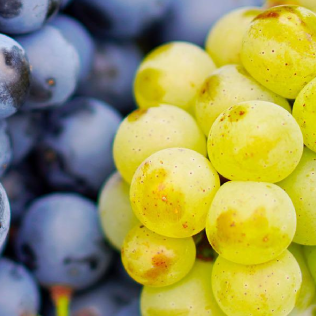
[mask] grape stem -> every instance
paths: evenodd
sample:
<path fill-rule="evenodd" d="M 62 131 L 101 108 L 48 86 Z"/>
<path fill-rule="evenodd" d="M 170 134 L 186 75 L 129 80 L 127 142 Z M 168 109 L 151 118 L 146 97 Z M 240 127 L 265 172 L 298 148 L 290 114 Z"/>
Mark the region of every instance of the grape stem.
<path fill-rule="evenodd" d="M 72 295 L 72 289 L 68 287 L 64 286 L 54 286 L 50 289 L 51 295 L 51 297 L 56 309 L 56 316 L 69 316 L 69 307 Z"/>

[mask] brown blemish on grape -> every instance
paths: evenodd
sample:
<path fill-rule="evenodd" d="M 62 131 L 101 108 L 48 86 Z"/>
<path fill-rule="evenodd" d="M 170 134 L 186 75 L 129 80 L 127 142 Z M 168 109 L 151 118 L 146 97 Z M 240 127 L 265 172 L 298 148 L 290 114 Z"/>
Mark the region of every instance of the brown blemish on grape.
<path fill-rule="evenodd" d="M 279 18 L 280 16 L 280 14 L 278 12 L 274 11 L 266 11 L 262 13 L 257 16 L 254 20 L 264 19 L 275 18 Z"/>
<path fill-rule="evenodd" d="M 245 117 L 247 113 L 247 108 L 246 108 L 243 106 L 237 106 L 229 112 L 228 117 L 229 121 L 232 122 L 237 122 Z"/>
<path fill-rule="evenodd" d="M 218 90 L 220 85 L 220 80 L 218 76 L 219 75 L 213 75 L 208 78 L 207 78 L 202 87 L 200 93 L 200 99 L 203 100 L 208 101 L 214 99 L 217 94 L 218 94 Z"/>
<path fill-rule="evenodd" d="M 128 122 L 134 122 L 139 120 L 142 116 L 148 112 L 148 110 L 146 109 L 139 109 L 134 111 L 129 115 L 127 117 Z"/>
<path fill-rule="evenodd" d="M 160 252 L 153 256 L 152 261 L 153 268 L 152 268 L 148 270 L 144 273 L 144 277 L 147 279 L 152 280 L 158 279 L 162 275 L 167 274 L 173 262 L 172 258 L 169 257 L 162 252 Z"/>

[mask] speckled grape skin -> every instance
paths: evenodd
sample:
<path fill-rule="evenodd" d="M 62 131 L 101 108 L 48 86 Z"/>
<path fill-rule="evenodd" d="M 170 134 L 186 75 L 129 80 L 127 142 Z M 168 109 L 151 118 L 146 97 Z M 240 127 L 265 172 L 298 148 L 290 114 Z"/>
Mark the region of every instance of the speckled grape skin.
<path fill-rule="evenodd" d="M 234 181 L 223 184 L 215 196 L 208 214 L 206 225 L 206 232 L 209 240 L 212 246 L 223 258 L 236 263 L 249 265 L 265 263 L 279 256 L 290 244 L 294 237 L 296 225 L 296 216 L 295 209 L 291 200 L 287 194 L 280 188 L 273 184 L 257 182 L 247 182 Z"/>
<path fill-rule="evenodd" d="M 137 170 L 133 178 L 130 191 L 130 196 L 134 213 L 143 224 L 152 231 L 165 236 L 177 238 L 185 238 L 196 234 L 205 228 L 206 220 L 206 216 L 214 196 L 218 189 L 220 184 L 218 175 L 209 161 L 201 155 L 189 149 L 177 148 L 172 148 L 159 151 L 148 158 L 143 162 Z"/>
<path fill-rule="evenodd" d="M 212 291 L 211 278 L 213 266 L 213 262 L 207 262 L 196 260 L 195 264 L 191 271 L 185 278 L 173 285 L 161 288 L 144 287 L 141 296 L 141 306 L 142 316 L 178 316 L 182 315 L 191 316 L 224 316 L 215 299 Z"/>
<path fill-rule="evenodd" d="M 274 92 L 286 98 L 294 99 L 306 84 L 316 76 L 316 17 L 314 13 L 302 7 L 292 6 L 281 6 L 272 8 L 259 15 L 250 25 L 244 37 L 241 55 L 242 62 L 247 71 L 260 83 Z"/>
<path fill-rule="evenodd" d="M 279 186 L 285 190 L 292 200 L 296 210 L 297 218 L 297 226 L 294 241 L 297 243 L 305 245 L 316 245 L 316 233 L 315 229 L 316 225 L 316 212 L 315 208 L 316 202 L 316 154 L 307 148 L 304 148 L 303 156 L 299 164 L 292 174 L 283 181 L 278 183 Z"/>
<path fill-rule="evenodd" d="M 103 236 L 99 225 L 97 207 L 89 200 L 79 195 L 67 193 L 54 193 L 42 197 L 34 201 L 29 208 L 23 219 L 17 239 L 16 247 L 19 260 L 29 267 L 41 285 L 47 287 L 58 285 L 68 286 L 75 290 L 82 290 L 92 285 L 100 279 L 109 266 L 112 258 L 112 252 L 104 243 Z"/>
<path fill-rule="evenodd" d="M 1 308 L 0 312 L 2 316 L 8 316 L 37 315 L 40 303 L 40 295 L 38 286 L 30 273 L 21 265 L 17 264 L 10 260 L 3 257 L 0 261 L 0 292 L 1 290 L 0 303 Z"/>
<path fill-rule="evenodd" d="M 280 105 L 288 111 L 291 112 L 291 108 L 287 100 L 267 89 L 252 78 L 241 65 L 226 65 L 213 72 L 204 82 L 197 97 L 195 109 L 195 116 L 200 126 L 206 135 L 208 135 L 211 127 L 216 119 L 221 113 L 237 103 L 246 101 L 259 100 L 271 102 Z"/>
<path fill-rule="evenodd" d="M 293 308 L 302 282 L 302 275 L 298 263 L 290 252 L 286 250 L 283 254 L 276 259 L 267 263 L 259 265 L 239 265 L 226 260 L 219 256 L 215 262 L 212 274 L 212 286 L 215 297 L 219 305 L 227 316 L 287 316 Z"/>
<path fill-rule="evenodd" d="M 151 231 L 141 224 L 139 224 L 129 232 L 124 241 L 122 249 L 122 261 L 126 270 L 133 279 L 139 283 L 147 286 L 158 287 L 168 286 L 177 282 L 187 275 L 193 266 L 195 261 L 196 251 L 195 244 L 192 237 L 176 239 L 159 235 Z"/>
<path fill-rule="evenodd" d="M 304 256 L 304 247 L 293 242 L 288 249 L 292 254 L 295 258 L 299 264 L 302 275 L 302 282 L 295 305 L 294 309 L 290 315 L 293 316 L 297 313 L 297 316 L 301 315 L 302 311 L 306 310 L 313 302 L 315 297 L 315 283 L 307 265 L 307 262 Z"/>
<path fill-rule="evenodd" d="M 208 151 L 210 159 L 217 171 L 226 178 L 232 180 L 250 181 L 269 182 L 274 183 L 282 180 L 292 173 L 298 164 L 302 155 L 303 149 L 303 139 L 302 134 L 298 125 L 290 113 L 273 103 L 262 101 L 250 101 L 237 104 L 229 108 L 220 115 L 212 126 L 208 140 Z"/>
<path fill-rule="evenodd" d="M 192 110 L 197 92 L 208 75 L 216 68 L 211 58 L 208 54 L 199 47 L 193 44 L 182 42 L 172 42 L 161 46 L 152 51 L 142 62 L 136 74 L 134 86 L 134 92 L 138 106 L 141 108 L 149 108 L 163 103 L 177 106 L 188 111 Z"/>
<path fill-rule="evenodd" d="M 316 119 L 316 79 L 314 79 L 309 83 L 308 83 L 300 93 L 295 101 L 293 108 L 293 115 L 300 127 L 303 134 L 304 140 L 304 144 L 310 149 L 316 152 L 316 127 L 315 123 Z"/>
<path fill-rule="evenodd" d="M 165 105 L 161 105 L 158 107 L 135 110 L 121 124 L 116 135 L 113 147 L 113 153 L 116 166 L 118 170 L 126 181 L 130 183 L 136 170 L 143 161 L 151 155 L 160 150 L 175 147 L 179 147 L 191 149 L 205 156 L 206 156 L 206 140 L 201 130 L 192 116 L 177 107 Z"/>
<path fill-rule="evenodd" d="M 262 8 L 254 7 L 244 7 L 246 8 L 236 9 L 220 18 L 211 29 L 207 38 L 205 48 L 210 55 L 217 66 L 222 66 L 228 64 L 241 64 L 240 55 L 242 45 L 243 37 L 249 25 L 256 16 L 263 12 Z"/>
<path fill-rule="evenodd" d="M 107 180 L 101 191 L 99 199 L 99 218 L 105 235 L 111 244 L 118 250 L 120 250 L 123 244 L 126 234 L 139 222 L 133 212 L 129 196 L 130 187 L 121 177 L 117 171 Z"/>
<path fill-rule="evenodd" d="M 41 28 L 58 10 L 60 6 L 61 0 L 1 0 L 0 7 L 0 32 L 11 34 L 22 34 L 26 33 L 33 32 Z"/>
<path fill-rule="evenodd" d="M 23 107 L 24 110 L 41 109 L 52 106 L 58 106 L 65 102 L 75 90 L 78 80 L 80 68 L 80 61 L 78 53 L 72 44 L 58 29 L 51 25 L 47 25 L 39 31 L 25 35 L 16 37 L 17 41 L 23 46 L 28 56 L 31 68 L 31 88 L 26 102 Z"/>

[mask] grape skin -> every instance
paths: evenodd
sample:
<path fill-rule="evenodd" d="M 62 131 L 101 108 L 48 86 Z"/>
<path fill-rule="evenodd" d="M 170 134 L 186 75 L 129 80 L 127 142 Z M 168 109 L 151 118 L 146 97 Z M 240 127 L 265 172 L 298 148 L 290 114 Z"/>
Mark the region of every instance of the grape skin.
<path fill-rule="evenodd" d="M 285 316 L 289 314 L 294 307 L 297 295 L 301 285 L 302 277 L 298 263 L 290 252 L 286 250 L 283 254 L 276 259 L 267 263 L 259 265 L 241 265 L 230 262 L 219 256 L 216 261 L 213 269 L 212 278 L 212 283 L 214 295 L 222 310 L 229 316 Z"/>
<path fill-rule="evenodd" d="M 196 250 L 192 237 L 180 239 L 170 238 L 159 235 L 149 230 L 141 224 L 132 229 L 126 237 L 122 249 L 122 261 L 126 270 L 134 280 L 144 285 L 156 287 L 167 286 L 177 282 L 187 275 L 193 266 L 195 260 Z"/>
<path fill-rule="evenodd" d="M 219 190 L 215 196 L 207 218 L 206 230 L 209 241 L 215 250 L 224 258 L 236 263 L 248 265 L 265 263 L 279 256 L 290 244 L 294 237 L 296 225 L 296 213 L 292 202 L 288 195 L 280 188 L 273 184 L 254 182 L 242 182 L 235 181 L 225 183 Z"/>
<path fill-rule="evenodd" d="M 185 238 L 196 234 L 205 228 L 206 220 L 206 216 L 213 198 L 220 185 L 219 177 L 212 165 L 205 157 L 189 149 L 177 148 L 173 148 L 160 151 L 151 156 L 143 162 L 136 172 L 131 185 L 130 196 L 133 210 L 137 217 L 146 227 L 159 234 L 170 237 L 179 238 Z"/>

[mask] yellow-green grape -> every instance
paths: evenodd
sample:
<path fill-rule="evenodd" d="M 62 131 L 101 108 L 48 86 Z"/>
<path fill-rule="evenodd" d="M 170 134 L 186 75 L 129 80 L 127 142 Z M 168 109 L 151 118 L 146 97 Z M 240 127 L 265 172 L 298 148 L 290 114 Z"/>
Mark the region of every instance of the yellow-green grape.
<path fill-rule="evenodd" d="M 196 151 L 205 156 L 206 156 L 206 139 L 193 117 L 185 111 L 174 106 L 166 105 L 147 109 L 139 109 L 133 112 L 121 123 L 114 141 L 113 153 L 115 162 L 118 170 L 126 181 L 130 183 L 136 170 L 143 161 L 155 152 L 166 148 L 179 147 L 188 148 Z"/>
<path fill-rule="evenodd" d="M 280 105 L 291 113 L 291 108 L 287 100 L 270 91 L 253 79 L 245 70 L 241 65 L 226 65 L 213 72 L 205 81 L 201 88 L 196 101 L 195 115 L 198 122 L 207 137 L 211 127 L 214 122 L 221 113 L 230 107 L 238 103 L 246 101 L 259 100 L 271 102 Z"/>
<path fill-rule="evenodd" d="M 219 256 L 214 265 L 212 276 L 212 282 L 214 295 L 219 305 L 227 316 L 285 316 L 289 314 L 294 307 L 295 303 L 302 281 L 302 277 L 299 265 L 291 253 L 286 250 L 282 255 L 270 262 L 258 265 L 242 265 L 231 262 Z"/>
<path fill-rule="evenodd" d="M 304 143 L 307 147 L 316 152 L 316 123 L 315 125 L 316 119 L 316 78 L 304 87 L 304 88 L 299 94 L 294 104 L 293 111 L 293 115 L 296 120 L 300 126 L 303 134 L 304 139 Z"/>
<path fill-rule="evenodd" d="M 159 288 L 144 287 L 141 296 L 141 308 L 142 316 L 223 316 L 225 315 L 218 306 L 213 294 L 211 282 L 211 276 L 214 263 L 197 260 L 194 266 L 189 274 L 179 282 L 171 286 Z"/>
<path fill-rule="evenodd" d="M 194 104 L 196 94 L 206 77 L 216 68 L 214 63 L 209 55 L 199 47 L 193 44 L 182 42 L 173 42 L 160 46 L 153 51 L 144 59 L 137 72 L 134 85 L 134 92 L 138 106 L 141 108 L 147 108 L 156 106 L 162 103 L 174 105 L 186 110 L 191 111 Z"/>
<path fill-rule="evenodd" d="M 316 11 L 316 4 L 315 0 L 266 0 L 265 6 L 268 7 L 270 7 L 282 5 L 296 5 L 305 7 L 311 10 Z"/>
<path fill-rule="evenodd" d="M 289 246 L 294 237 L 296 225 L 296 216 L 294 207 L 292 202 L 288 195 L 280 188 L 276 185 L 268 183 L 256 182 L 246 182 L 234 181 L 225 183 L 219 190 L 215 196 L 208 214 L 206 225 L 206 231 L 209 241 L 212 246 L 222 257 L 235 263 L 251 265 L 264 263 L 276 258 Z"/>
<path fill-rule="evenodd" d="M 196 248 L 192 237 L 180 239 L 171 238 L 159 235 L 149 230 L 143 225 L 139 224 L 129 232 L 124 241 L 122 249 L 122 261 L 125 268 L 128 273 L 133 279 L 141 284 L 154 287 L 158 287 L 167 286 L 176 283 L 187 275 L 194 265 L 196 253 Z"/>
<path fill-rule="evenodd" d="M 220 115 L 212 126 L 208 140 L 208 154 L 213 165 L 220 174 L 226 178 L 232 180 L 269 182 L 273 183 L 284 179 L 293 172 L 300 160 L 303 150 L 303 138 L 299 126 L 289 112 L 278 106 L 272 103 L 263 101 L 250 101 L 237 104 L 231 107 Z"/>
<path fill-rule="evenodd" d="M 299 164 L 292 174 L 284 180 L 277 184 L 285 190 L 292 200 L 296 210 L 297 218 L 297 224 L 296 233 L 294 237 L 294 242 L 305 245 L 316 245 L 316 178 L 316 154 L 307 148 L 304 148 L 303 156 Z"/>
<path fill-rule="evenodd" d="M 129 198 L 129 193 L 130 187 L 116 171 L 107 181 L 101 191 L 99 199 L 99 215 L 101 224 L 105 235 L 109 241 L 117 250 L 121 250 L 125 238 L 128 232 L 139 222 L 133 212 Z"/>
<path fill-rule="evenodd" d="M 303 246 L 293 243 L 292 243 L 289 250 L 293 255 L 296 259 L 300 267 L 302 275 L 302 284 L 296 301 L 294 310 L 292 312 L 294 316 L 294 313 L 302 312 L 308 308 L 313 302 L 315 295 L 315 284 L 307 265 L 304 255 L 303 250 Z"/>
<path fill-rule="evenodd" d="M 133 178 L 130 191 L 130 196 L 134 212 L 138 218 L 146 227 L 159 234 L 170 237 L 181 238 L 192 236 L 200 232 L 205 228 L 206 220 L 206 216 L 214 196 L 220 185 L 219 177 L 212 165 L 205 157 L 189 149 L 177 148 L 172 148 L 160 151 L 152 155 L 143 162 L 137 170 Z"/>
<path fill-rule="evenodd" d="M 304 246 L 304 253 L 307 263 L 309 270 L 315 282 L 316 282 L 316 246 Z"/>
<path fill-rule="evenodd" d="M 244 36 L 241 54 L 242 63 L 248 72 L 258 81 L 269 89 L 282 96 L 287 98 L 294 99 L 306 84 L 316 77 L 316 15 L 311 11 L 305 8 L 296 6 L 278 6 L 267 10 L 255 18 L 249 27 Z"/>
<path fill-rule="evenodd" d="M 246 7 L 239 9 L 237 9 L 223 16 L 213 27 L 210 31 L 206 43 L 206 50 L 210 55 L 217 66 L 222 66 L 228 64 L 241 64 L 240 55 L 243 37 L 251 21 L 263 11 L 261 8 L 255 7 Z"/>

